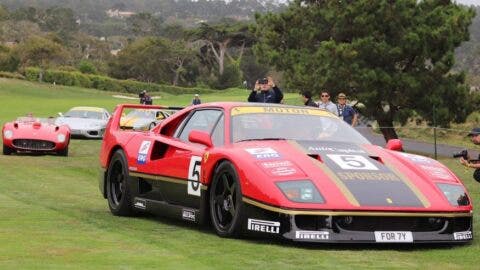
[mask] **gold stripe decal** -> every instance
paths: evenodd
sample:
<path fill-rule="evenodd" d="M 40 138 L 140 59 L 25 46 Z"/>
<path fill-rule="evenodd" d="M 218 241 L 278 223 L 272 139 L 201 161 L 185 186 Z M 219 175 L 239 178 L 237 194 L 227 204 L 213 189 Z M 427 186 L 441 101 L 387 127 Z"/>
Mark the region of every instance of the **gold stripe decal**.
<path fill-rule="evenodd" d="M 133 172 L 130 171 L 129 174 L 130 176 L 144 178 L 149 180 L 160 181 L 178 184 L 187 185 L 190 180 L 186 179 L 168 177 L 164 176 L 148 174 Z M 208 186 L 201 184 L 201 189 L 206 190 L 208 190 Z"/>
<path fill-rule="evenodd" d="M 323 172 L 327 174 L 330 179 L 332 179 L 341 192 L 349 202 L 351 205 L 356 206 L 360 206 L 359 202 L 357 200 L 346 186 L 336 175 L 333 171 L 330 170 L 330 168 L 318 160 L 312 159 L 311 160 L 315 166 L 319 167 Z M 295 141 L 289 141 L 292 145 L 298 149 L 306 155 L 308 154 L 305 149 L 304 147 L 303 147 Z"/>
<path fill-rule="evenodd" d="M 283 214 L 294 215 L 311 215 L 334 216 L 380 216 L 403 217 L 471 217 L 473 216 L 472 212 L 403 212 L 363 211 L 343 211 L 321 210 L 307 210 L 289 209 L 277 207 L 269 205 L 244 197 L 242 199 L 244 203 L 248 204 L 270 211 Z"/>

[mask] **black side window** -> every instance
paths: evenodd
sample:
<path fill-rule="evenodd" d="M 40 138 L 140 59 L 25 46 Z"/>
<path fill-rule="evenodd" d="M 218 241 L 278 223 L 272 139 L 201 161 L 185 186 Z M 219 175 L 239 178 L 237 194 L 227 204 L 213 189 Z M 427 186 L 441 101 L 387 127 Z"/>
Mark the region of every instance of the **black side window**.
<path fill-rule="evenodd" d="M 213 131 L 212 135 L 211 135 L 214 146 L 219 146 L 224 145 L 224 116 L 222 115 L 219 120 L 218 123 Z"/>
<path fill-rule="evenodd" d="M 178 136 L 179 140 L 188 141 L 188 136 L 191 130 L 197 130 L 204 131 L 210 134 L 222 112 L 223 111 L 217 110 L 200 110 L 195 112 L 187 121 L 183 126 Z"/>

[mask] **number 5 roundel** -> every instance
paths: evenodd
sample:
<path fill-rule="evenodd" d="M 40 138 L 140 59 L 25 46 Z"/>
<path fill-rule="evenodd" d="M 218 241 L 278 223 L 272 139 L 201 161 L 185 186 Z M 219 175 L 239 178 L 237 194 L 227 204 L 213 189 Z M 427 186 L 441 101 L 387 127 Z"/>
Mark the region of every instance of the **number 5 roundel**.
<path fill-rule="evenodd" d="M 332 154 L 328 154 L 327 156 L 343 169 L 346 170 L 378 170 L 378 168 L 371 162 L 366 158 L 364 156 L 358 155 L 352 155 Z"/>
<path fill-rule="evenodd" d="M 202 195 L 201 194 L 201 185 L 200 181 L 201 169 L 201 163 L 202 157 L 198 156 L 192 156 L 190 160 L 189 168 L 188 173 L 188 186 L 187 190 L 189 195 L 198 196 Z"/>

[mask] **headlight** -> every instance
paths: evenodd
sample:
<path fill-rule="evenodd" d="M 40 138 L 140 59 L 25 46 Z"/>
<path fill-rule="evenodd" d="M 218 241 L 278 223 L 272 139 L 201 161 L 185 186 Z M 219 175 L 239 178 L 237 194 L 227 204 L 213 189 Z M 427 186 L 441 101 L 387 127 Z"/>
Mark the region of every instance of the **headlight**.
<path fill-rule="evenodd" d="M 310 180 L 298 180 L 294 181 L 276 182 L 276 184 L 283 193 L 289 200 L 294 202 L 309 203 L 323 203 L 325 202 L 323 198 L 319 192 Z"/>
<path fill-rule="evenodd" d="M 11 139 L 13 135 L 13 131 L 11 130 L 5 130 L 4 133 L 4 137 L 7 139 Z"/>
<path fill-rule="evenodd" d="M 58 142 L 62 143 L 65 142 L 66 136 L 63 134 L 58 134 L 57 137 Z"/>
<path fill-rule="evenodd" d="M 470 204 L 470 202 L 466 193 L 463 187 L 459 185 L 446 184 L 442 183 L 437 183 L 437 185 L 443 193 L 444 195 L 452 206 L 465 206 Z"/>

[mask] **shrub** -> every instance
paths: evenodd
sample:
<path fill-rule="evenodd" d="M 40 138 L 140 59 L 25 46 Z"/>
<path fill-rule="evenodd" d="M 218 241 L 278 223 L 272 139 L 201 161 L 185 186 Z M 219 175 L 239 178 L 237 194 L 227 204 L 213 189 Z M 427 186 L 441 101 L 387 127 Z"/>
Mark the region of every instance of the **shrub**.
<path fill-rule="evenodd" d="M 22 75 L 22 74 L 10 72 L 0 72 L 0 77 L 4 78 L 17 79 L 24 80 L 25 78 L 26 77 Z"/>

